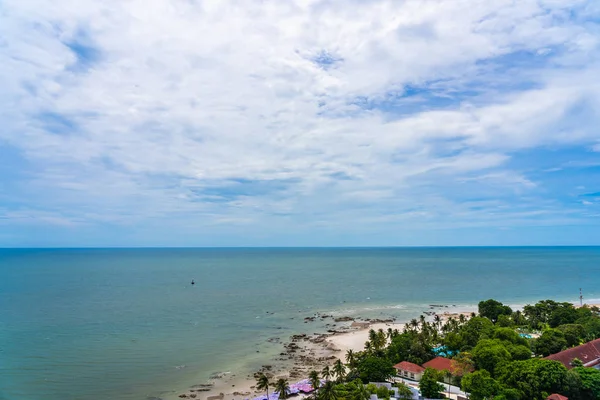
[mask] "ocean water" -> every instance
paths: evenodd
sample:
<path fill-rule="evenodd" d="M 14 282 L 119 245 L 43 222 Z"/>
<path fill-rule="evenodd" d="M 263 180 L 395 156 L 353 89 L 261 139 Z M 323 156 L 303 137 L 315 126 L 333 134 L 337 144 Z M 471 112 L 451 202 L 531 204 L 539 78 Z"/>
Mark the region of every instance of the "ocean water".
<path fill-rule="evenodd" d="M 312 332 L 323 327 L 304 324 L 303 318 L 321 312 L 364 317 L 394 317 L 406 320 L 417 316 L 431 304 L 470 306 L 482 299 L 494 298 L 510 304 L 524 304 L 546 298 L 577 302 L 580 286 L 587 299 L 600 298 L 600 248 L 591 247 L 565 248 L 436 248 L 326 249 L 154 249 L 0 250 L 0 400 L 143 399 L 162 396 L 206 380 L 212 372 L 255 368 L 280 349 L 265 341 L 273 337 L 286 338 L 295 333 Z"/>

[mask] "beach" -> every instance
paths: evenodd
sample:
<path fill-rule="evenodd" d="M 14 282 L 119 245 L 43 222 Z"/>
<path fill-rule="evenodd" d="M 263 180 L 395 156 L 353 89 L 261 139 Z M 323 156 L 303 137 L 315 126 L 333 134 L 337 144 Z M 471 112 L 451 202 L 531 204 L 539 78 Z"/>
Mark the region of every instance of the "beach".
<path fill-rule="evenodd" d="M 336 319 L 328 315 L 323 316 L 307 317 L 309 323 L 319 319 L 333 319 L 328 332 L 309 334 L 303 333 L 292 335 L 289 341 L 281 344 L 283 350 L 278 358 L 271 360 L 265 360 L 265 365 L 254 373 L 264 373 L 272 381 L 282 378 L 288 379 L 290 384 L 306 378 L 311 370 L 321 371 L 324 366 L 331 365 L 338 359 L 344 362 L 347 351 L 351 350 L 355 352 L 363 351 L 371 330 L 387 332 L 389 329 L 403 331 L 408 321 L 399 322 L 391 319 L 387 320 L 355 320 L 350 317 L 340 317 Z M 256 382 L 254 374 L 240 376 L 233 371 L 229 371 L 206 383 L 196 385 L 171 398 L 191 398 L 203 400 L 240 400 L 251 399 L 265 394 L 255 389 Z M 430 305 L 425 313 L 427 321 L 431 321 L 438 314 L 442 320 L 450 318 L 457 318 L 461 315 L 470 316 L 472 312 L 477 312 L 476 307 L 464 308 L 458 308 L 447 305 Z"/>

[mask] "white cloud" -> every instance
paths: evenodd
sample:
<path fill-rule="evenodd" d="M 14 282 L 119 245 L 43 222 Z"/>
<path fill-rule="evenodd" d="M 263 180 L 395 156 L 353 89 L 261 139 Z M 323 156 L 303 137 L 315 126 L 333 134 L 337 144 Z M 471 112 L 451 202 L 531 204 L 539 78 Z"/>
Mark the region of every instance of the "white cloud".
<path fill-rule="evenodd" d="M 600 139 L 591 122 L 599 122 L 593 112 L 570 118 L 575 109 L 598 110 L 600 95 L 596 26 L 568 18 L 570 9 L 586 6 L 587 1 L 441 1 L 425 0 L 352 2 L 314 1 L 255 3 L 157 0 L 52 2 L 5 0 L 0 21 L 0 36 L 10 38 L 0 53 L 0 81 L 3 86 L 0 139 L 22 152 L 37 170 L 28 181 L 29 190 L 52 193 L 36 203 L 41 208 L 80 210 L 79 218 L 114 222 L 190 214 L 189 220 L 250 222 L 285 213 L 311 218 L 311 210 L 336 211 L 340 205 L 367 218 L 401 198 L 403 207 L 409 208 L 424 196 L 455 197 L 451 189 L 441 189 L 449 182 L 477 182 L 491 177 L 500 185 L 515 185 L 531 191 L 537 186 L 524 174 L 505 167 L 513 152 L 547 146 L 590 145 Z M 380 105 L 394 93 L 406 93 L 407 86 L 437 89 L 441 97 L 463 99 L 442 107 L 425 98 L 422 109 L 409 108 L 412 99 L 397 98 L 393 112 Z M 229 181 L 279 181 L 282 188 L 226 197 L 205 193 L 207 188 L 221 188 Z M 78 41 L 97 52 L 97 59 L 78 64 L 77 54 L 66 45 Z M 73 128 L 63 133 L 49 132 L 43 115 L 63 117 Z M 514 62 L 502 58 L 531 53 L 530 63 L 503 75 Z M 313 60 L 327 53 L 334 64 L 325 68 Z M 359 98 L 378 106 L 359 107 Z M 365 212 L 364 202 L 379 204 Z M 417 217 L 432 210 L 408 214 Z M 503 87 L 512 80 L 518 87 Z"/>

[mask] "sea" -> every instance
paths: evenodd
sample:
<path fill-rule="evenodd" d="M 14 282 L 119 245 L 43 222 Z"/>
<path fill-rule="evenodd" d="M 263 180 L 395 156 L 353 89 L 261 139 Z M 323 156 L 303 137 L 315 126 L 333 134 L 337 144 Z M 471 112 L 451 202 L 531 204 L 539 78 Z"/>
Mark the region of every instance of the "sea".
<path fill-rule="evenodd" d="M 297 333 L 311 333 L 326 327 L 303 322 L 305 318 L 319 313 L 366 318 L 394 318 L 404 321 L 417 317 L 432 305 L 470 308 L 481 300 L 493 298 L 517 307 L 543 299 L 578 302 L 581 287 L 585 300 L 600 299 L 600 247 L 572 247 L 500 248 L 304 248 L 148 249 L 0 249 L 0 400 L 35 400 L 106 399 L 143 400 L 164 398 L 193 384 L 204 383 L 215 372 L 248 371 L 258 367 L 282 349 L 268 339 L 285 338 Z"/>

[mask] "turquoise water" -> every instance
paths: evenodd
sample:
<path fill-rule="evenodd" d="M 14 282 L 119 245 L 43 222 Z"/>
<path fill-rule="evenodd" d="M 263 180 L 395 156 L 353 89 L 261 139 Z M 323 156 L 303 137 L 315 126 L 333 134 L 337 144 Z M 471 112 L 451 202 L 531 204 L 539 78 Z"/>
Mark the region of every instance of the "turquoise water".
<path fill-rule="evenodd" d="M 95 399 L 144 399 L 205 381 L 212 372 L 257 367 L 268 356 L 277 352 L 279 346 L 264 343 L 269 338 L 286 336 L 318 328 L 303 324 L 303 318 L 319 311 L 366 317 L 395 317 L 407 319 L 417 316 L 431 304 L 471 305 L 482 299 L 493 298 L 512 304 L 522 304 L 546 298 L 576 302 L 581 286 L 587 299 L 600 297 L 600 248 L 418 248 L 412 249 L 232 249 L 0 250 L 0 400 L 62 400 L 88 397 Z M 188 284 L 192 278 L 198 283 L 194 286 Z"/>

